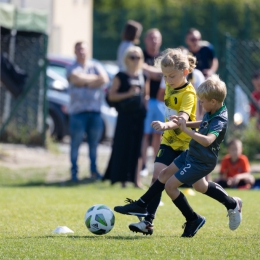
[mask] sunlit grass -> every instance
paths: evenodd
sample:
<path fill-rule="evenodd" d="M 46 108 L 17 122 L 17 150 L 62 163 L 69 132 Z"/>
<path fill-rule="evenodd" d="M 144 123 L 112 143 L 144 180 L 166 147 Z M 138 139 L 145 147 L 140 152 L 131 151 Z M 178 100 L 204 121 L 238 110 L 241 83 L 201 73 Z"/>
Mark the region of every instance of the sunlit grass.
<path fill-rule="evenodd" d="M 0 168 L 0 180 L 1 190 L 0 203 L 1 207 L 0 216 L 0 259 L 251 259 L 259 259 L 260 251 L 260 216 L 258 212 L 260 197 L 260 192 L 256 190 L 245 191 L 241 190 L 229 190 L 230 195 L 235 195 L 243 198 L 243 222 L 237 231 L 230 231 L 228 227 L 228 220 L 224 206 L 206 196 L 197 193 L 193 196 L 186 195 L 188 199 L 196 212 L 206 217 L 207 222 L 194 238 L 188 239 L 179 238 L 183 231 L 181 227 L 185 221 L 164 192 L 163 198 L 164 206 L 159 208 L 155 223 L 155 230 L 153 236 L 145 236 L 133 233 L 128 230 L 129 223 L 138 221 L 136 217 L 122 215 L 115 213 L 116 221 L 114 229 L 105 236 L 96 236 L 89 232 L 84 224 L 84 216 L 87 209 L 94 204 L 105 204 L 112 209 L 116 205 L 122 205 L 126 196 L 136 200 L 142 194 L 142 190 L 133 188 L 121 189 L 119 185 L 112 186 L 108 183 L 97 182 L 92 184 L 68 185 L 61 183 L 53 183 L 45 184 L 46 172 L 42 170 L 29 169 L 22 172 Z M 67 235 L 55 235 L 51 232 L 58 226 L 66 226 L 73 230 L 75 234 Z"/>

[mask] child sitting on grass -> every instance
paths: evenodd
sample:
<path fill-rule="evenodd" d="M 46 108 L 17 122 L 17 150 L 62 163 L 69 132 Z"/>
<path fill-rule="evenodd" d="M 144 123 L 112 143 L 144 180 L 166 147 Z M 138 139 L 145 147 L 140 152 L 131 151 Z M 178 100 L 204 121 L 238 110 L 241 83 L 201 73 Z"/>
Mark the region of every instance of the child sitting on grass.
<path fill-rule="evenodd" d="M 250 189 L 254 184 L 255 180 L 254 176 L 250 172 L 250 167 L 248 159 L 245 155 L 242 154 L 242 142 L 237 139 L 232 139 L 228 144 L 228 153 L 222 160 L 221 165 L 220 174 L 219 178 L 214 181 L 219 184 L 224 188 L 241 188 Z"/>

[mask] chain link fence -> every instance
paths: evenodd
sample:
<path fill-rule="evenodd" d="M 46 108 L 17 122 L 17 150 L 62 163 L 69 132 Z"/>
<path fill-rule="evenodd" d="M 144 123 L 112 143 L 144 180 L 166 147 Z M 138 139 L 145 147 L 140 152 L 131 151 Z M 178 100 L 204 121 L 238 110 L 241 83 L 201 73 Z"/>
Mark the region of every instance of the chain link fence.
<path fill-rule="evenodd" d="M 227 90 L 228 90 L 226 102 L 228 107 L 229 113 L 229 118 L 231 123 L 237 125 L 241 123 L 247 124 L 249 119 L 249 104 L 250 102 L 254 103 L 260 113 L 259 105 L 251 98 L 251 93 L 254 89 L 252 82 L 252 76 L 255 71 L 260 69 L 260 40 L 242 40 L 236 39 L 226 34 L 226 60 L 225 81 L 227 85 Z"/>
<path fill-rule="evenodd" d="M 16 143 L 43 145 L 45 141 L 46 97 L 46 63 L 47 37 L 45 34 L 41 33 L 18 31 L 1 28 L 1 53 L 7 53 L 10 60 L 13 64 L 26 72 L 27 76 L 26 82 L 22 92 L 17 98 L 13 97 L 6 87 L 1 82 L 0 93 L 0 141 Z"/>

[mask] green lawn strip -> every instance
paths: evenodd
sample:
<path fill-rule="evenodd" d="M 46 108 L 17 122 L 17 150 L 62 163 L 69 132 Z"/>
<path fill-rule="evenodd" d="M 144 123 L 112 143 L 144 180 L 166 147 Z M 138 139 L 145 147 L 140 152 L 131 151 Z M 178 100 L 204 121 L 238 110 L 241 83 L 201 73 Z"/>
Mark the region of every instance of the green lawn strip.
<path fill-rule="evenodd" d="M 126 197 L 137 199 L 143 194 L 143 190 L 132 188 L 121 189 L 119 184 L 112 186 L 106 182 L 98 182 L 91 184 L 84 184 L 72 186 L 66 185 L 45 185 L 41 177 L 45 176 L 43 170 L 35 171 L 35 175 L 30 168 L 21 179 L 20 172 L 0 168 L 1 191 L 0 202 L 1 207 L 0 216 L 0 259 L 251 259 L 259 259 L 260 251 L 260 216 L 257 212 L 260 199 L 260 192 L 256 190 L 245 191 L 241 190 L 227 190 L 231 196 L 240 196 L 243 200 L 243 222 L 237 231 L 230 231 L 228 227 L 228 220 L 224 206 L 208 197 L 198 193 L 194 196 L 187 195 L 188 200 L 196 212 L 206 217 L 206 223 L 199 231 L 194 238 L 179 238 L 183 231 L 182 224 L 186 221 L 164 192 L 163 197 L 164 206 L 159 208 L 155 223 L 155 230 L 153 236 L 146 236 L 130 232 L 127 226 L 132 222 L 137 222 L 137 217 L 122 215 L 115 213 L 115 226 L 111 232 L 102 236 L 95 236 L 86 229 L 84 222 L 84 215 L 88 208 L 95 204 L 105 204 L 112 209 L 116 205 L 123 205 Z M 76 233 L 68 235 L 55 235 L 51 232 L 58 226 L 67 226 Z"/>

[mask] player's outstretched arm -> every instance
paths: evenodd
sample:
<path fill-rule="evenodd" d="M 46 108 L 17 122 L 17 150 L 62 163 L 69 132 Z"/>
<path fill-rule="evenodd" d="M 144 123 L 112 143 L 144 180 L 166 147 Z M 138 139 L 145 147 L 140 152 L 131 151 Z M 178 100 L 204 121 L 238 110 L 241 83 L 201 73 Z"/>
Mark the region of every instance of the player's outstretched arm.
<path fill-rule="evenodd" d="M 163 131 L 171 129 L 175 129 L 178 128 L 178 125 L 172 121 L 167 122 L 153 121 L 151 124 L 152 127 L 157 131 Z"/>

